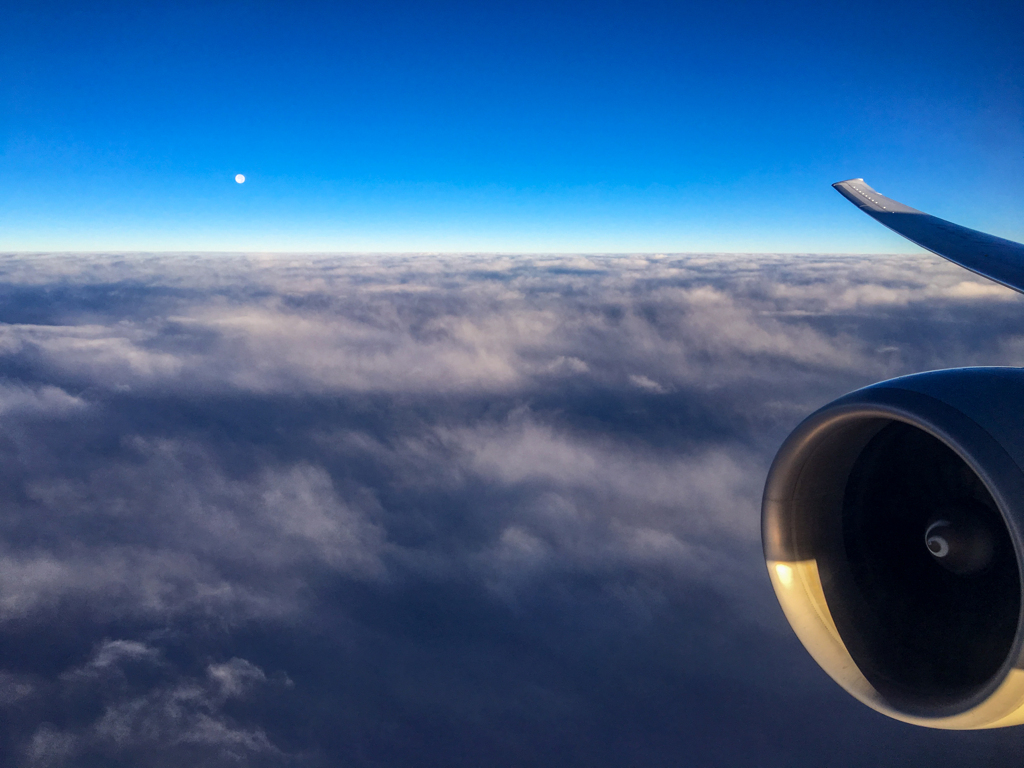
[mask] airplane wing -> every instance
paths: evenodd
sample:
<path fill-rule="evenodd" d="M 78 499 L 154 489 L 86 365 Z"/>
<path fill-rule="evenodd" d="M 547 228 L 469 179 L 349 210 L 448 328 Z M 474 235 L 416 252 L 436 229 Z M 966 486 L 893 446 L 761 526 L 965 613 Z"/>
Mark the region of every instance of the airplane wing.
<path fill-rule="evenodd" d="M 859 178 L 834 183 L 833 187 L 863 211 L 893 231 L 920 246 L 975 273 L 1020 292 L 1024 293 L 1024 245 L 952 223 L 917 210 L 879 194 Z"/>

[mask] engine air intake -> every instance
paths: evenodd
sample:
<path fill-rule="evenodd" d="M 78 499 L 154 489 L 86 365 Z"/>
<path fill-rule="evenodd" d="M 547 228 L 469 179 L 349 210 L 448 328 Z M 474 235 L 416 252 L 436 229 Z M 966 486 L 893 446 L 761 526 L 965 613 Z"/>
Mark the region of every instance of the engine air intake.
<path fill-rule="evenodd" d="M 1021 525 L 1024 518 L 1024 417 L 1018 425 L 1004 414 L 1024 410 L 1024 373 L 1015 369 L 966 369 L 909 376 L 855 392 L 811 415 L 784 443 L 769 474 L 763 505 L 763 538 L 770 575 L 779 600 L 796 633 L 818 663 L 850 693 L 873 708 L 904 721 L 940 728 L 981 728 L 1024 723 L 1024 698 Z"/>

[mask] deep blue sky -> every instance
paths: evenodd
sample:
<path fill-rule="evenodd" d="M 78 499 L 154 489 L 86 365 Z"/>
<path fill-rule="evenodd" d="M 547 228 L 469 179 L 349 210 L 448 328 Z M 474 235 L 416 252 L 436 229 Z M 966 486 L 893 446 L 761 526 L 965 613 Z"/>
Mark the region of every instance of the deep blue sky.
<path fill-rule="evenodd" d="M 912 248 L 864 217 L 829 188 L 830 182 L 861 175 L 881 191 L 926 211 L 1018 240 L 1024 238 L 1024 8 L 1019 1 L 970 3 L 779 3 L 549 2 L 205 3 L 5 3 L 0 28 L 0 248 L 11 250 L 222 250 L 755 251 L 908 251 Z"/>

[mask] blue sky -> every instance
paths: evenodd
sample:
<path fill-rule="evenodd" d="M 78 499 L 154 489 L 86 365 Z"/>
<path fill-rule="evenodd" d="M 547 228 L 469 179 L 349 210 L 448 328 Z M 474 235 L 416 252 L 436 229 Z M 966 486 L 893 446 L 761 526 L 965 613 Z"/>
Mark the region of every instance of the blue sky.
<path fill-rule="evenodd" d="M 855 175 L 914 207 L 1010 238 L 1024 239 L 1024 9 L 1019 2 L 961 3 L 529 3 L 32 3 L 6 4 L 0 38 L 0 248 L 8 250 L 485 251 L 515 252 L 586 251 L 903 252 L 913 249 L 845 204 L 828 184 Z"/>

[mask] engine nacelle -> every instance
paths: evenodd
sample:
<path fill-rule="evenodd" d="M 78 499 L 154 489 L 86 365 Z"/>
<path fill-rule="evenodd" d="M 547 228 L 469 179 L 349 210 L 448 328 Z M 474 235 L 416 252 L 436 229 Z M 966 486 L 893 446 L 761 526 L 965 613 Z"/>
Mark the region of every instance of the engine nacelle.
<path fill-rule="evenodd" d="M 852 393 L 811 414 L 784 442 L 768 475 L 762 509 L 763 546 L 772 583 L 789 623 L 811 655 L 838 684 L 869 707 L 903 721 L 936 728 L 972 729 L 1024 724 L 1024 586 L 1024 369 L 974 368 L 931 372 L 890 380 Z"/>

